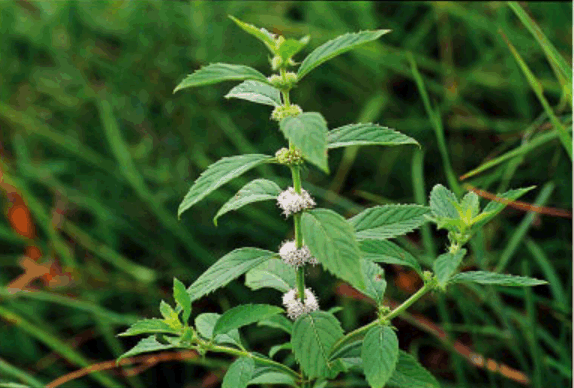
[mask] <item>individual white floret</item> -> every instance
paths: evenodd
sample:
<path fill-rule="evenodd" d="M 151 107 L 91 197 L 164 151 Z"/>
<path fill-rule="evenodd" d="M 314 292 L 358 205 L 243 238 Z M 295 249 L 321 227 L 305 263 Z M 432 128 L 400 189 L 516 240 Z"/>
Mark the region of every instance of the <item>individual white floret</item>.
<path fill-rule="evenodd" d="M 298 249 L 296 248 L 296 244 L 294 240 L 284 242 L 279 251 L 279 254 L 282 260 L 287 264 L 295 267 L 299 267 L 307 263 L 313 264 L 317 264 L 317 260 L 312 256 L 310 251 L 308 247 L 304 246 Z"/>
<path fill-rule="evenodd" d="M 292 289 L 283 295 L 283 304 L 287 310 L 287 314 L 290 319 L 295 320 L 301 315 L 315 311 L 319 309 L 319 305 L 317 300 L 313 292 L 309 288 L 305 288 L 305 295 L 304 302 L 303 304 L 298 296 L 297 289 Z"/>
<path fill-rule="evenodd" d="M 306 190 L 302 189 L 300 194 L 296 193 L 293 187 L 289 187 L 288 189 L 279 194 L 277 198 L 278 206 L 283 210 L 283 214 L 287 217 L 292 214 L 300 212 L 300 211 L 312 208 L 316 205 L 314 201 Z"/>

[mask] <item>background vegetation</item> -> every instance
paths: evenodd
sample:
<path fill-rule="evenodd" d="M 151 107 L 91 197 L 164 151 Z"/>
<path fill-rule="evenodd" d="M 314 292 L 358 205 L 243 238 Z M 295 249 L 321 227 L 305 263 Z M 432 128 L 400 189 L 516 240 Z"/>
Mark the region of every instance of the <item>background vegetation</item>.
<path fill-rule="evenodd" d="M 274 250 L 292 232 L 274 203 L 261 203 L 224 216 L 216 229 L 211 220 L 218 208 L 248 180 L 236 179 L 177 221 L 176 208 L 194 179 L 210 164 L 222 157 L 245 153 L 273 153 L 286 143 L 265 107 L 243 101 L 222 99 L 233 83 L 171 94 L 174 87 L 187 74 L 205 64 L 219 62 L 246 64 L 269 74 L 265 48 L 234 25 L 227 14 L 291 37 L 312 36 L 308 51 L 344 32 L 381 28 L 394 30 L 377 41 L 331 61 L 308 76 L 291 96 L 305 111 L 321 111 L 332 129 L 351 122 L 378 122 L 416 138 L 424 147 L 364 148 L 330 152 L 331 176 L 309 167 L 305 187 L 325 206 L 351 216 L 365 207 L 383 203 L 425 202 L 431 187 L 439 182 L 462 194 L 466 184 L 491 193 L 537 185 L 522 201 L 563 210 L 572 208 L 572 163 L 561 141 L 571 130 L 572 3 L 526 3 L 515 6 L 500 2 L 247 2 L 61 1 L 0 1 L 0 135 L 1 205 L 7 217 L 0 217 L 0 380 L 39 386 L 91 364 L 114 359 L 138 340 L 114 336 L 139 317 L 157 316 L 160 299 L 169 300 L 174 275 L 188 285 L 216 259 L 234 248 L 247 245 Z M 558 387 L 571 385 L 571 353 L 572 225 L 567 213 L 543 209 L 544 215 L 523 206 L 506 210 L 471 241 L 468 268 L 484 268 L 547 279 L 551 285 L 524 289 L 453 286 L 445 296 L 432 295 L 414 306 L 413 313 L 396 320 L 401 347 L 415 355 L 447 387 Z M 230 359 L 179 354 L 182 361 L 130 365 L 80 377 L 62 387 L 152 387 L 157 380 L 165 387 L 217 386 Z M 323 307 L 343 306 L 337 314 L 347 330 L 373 317 L 373 306 L 326 273 L 317 271 L 307 276 Z M 279 304 L 280 293 L 249 290 L 238 281 L 195 304 L 194 312 L 219 312 L 244 301 Z M 427 264 L 446 243 L 445 234 L 428 227 L 398 242 Z M 403 300 L 422 283 L 415 274 L 387 267 L 388 303 Z M 263 352 L 282 339 L 281 331 L 253 326 L 243 333 L 255 350 Z M 266 165 L 252 173 L 288 186 L 289 170 Z M 335 386 L 365 386 L 351 375 Z M 529 19 L 517 17 L 522 9 L 544 33 L 536 33 Z M 484 166 L 464 181 L 457 177 Z"/>

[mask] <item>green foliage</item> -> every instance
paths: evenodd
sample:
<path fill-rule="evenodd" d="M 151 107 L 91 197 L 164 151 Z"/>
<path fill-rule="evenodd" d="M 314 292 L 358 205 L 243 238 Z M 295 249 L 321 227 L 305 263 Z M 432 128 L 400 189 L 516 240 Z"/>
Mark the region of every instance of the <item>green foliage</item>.
<path fill-rule="evenodd" d="M 219 64 L 211 64 L 198 70 L 192 74 L 189 75 L 177 85 L 173 92 L 188 88 L 214 84 L 226 81 L 251 80 L 266 83 L 268 82 L 266 77 L 256 70 L 247 66 L 218 63 Z"/>
<path fill-rule="evenodd" d="M 246 357 L 240 357 L 232 363 L 226 373 L 222 384 L 222 388 L 245 388 L 248 384 L 252 377 L 254 372 L 255 366 L 253 359 Z"/>
<path fill-rule="evenodd" d="M 433 269 L 436 275 L 439 285 L 444 289 L 449 280 L 455 272 L 459 266 L 462 260 L 466 254 L 466 249 L 462 249 L 458 251 L 453 253 L 449 252 L 441 255 L 434 261 L 433 265 Z"/>
<path fill-rule="evenodd" d="M 202 313 L 195 318 L 195 326 L 197 331 L 202 337 L 208 340 L 213 340 L 217 344 L 230 344 L 241 348 L 241 341 L 239 332 L 237 329 L 233 329 L 226 333 L 214 335 L 214 328 L 221 315 L 216 313 Z"/>
<path fill-rule="evenodd" d="M 266 155 L 255 154 L 251 155 L 242 155 L 224 158 L 213 164 L 205 171 L 201 175 L 194 183 L 191 187 L 178 208 L 178 218 L 182 213 L 190 208 L 202 199 L 226 183 L 252 168 L 265 163 L 269 163 L 272 157 Z"/>
<path fill-rule="evenodd" d="M 303 113 L 295 117 L 287 117 L 280 122 L 280 128 L 289 142 L 301 150 L 305 159 L 314 164 L 327 173 L 329 172 L 327 160 L 327 124 L 322 115 L 316 112 Z"/>
<path fill-rule="evenodd" d="M 281 191 L 280 187 L 273 182 L 265 179 L 256 179 L 243 186 L 232 198 L 223 205 L 217 213 L 213 220 L 215 225 L 217 226 L 217 221 L 219 217 L 230 211 L 236 210 L 248 204 L 277 198 Z"/>
<path fill-rule="evenodd" d="M 332 211 L 327 209 L 314 209 L 304 213 L 301 222 L 302 234 L 306 244 L 309 248 L 312 255 L 316 257 L 323 267 L 336 276 L 346 281 L 359 288 L 364 288 L 364 281 L 361 268 L 360 253 L 357 243 L 353 235 L 352 229 L 343 217 Z"/>
<path fill-rule="evenodd" d="M 255 248 L 239 248 L 229 253 L 221 258 L 205 272 L 189 287 L 187 291 L 190 295 L 192 301 L 197 300 L 211 292 L 226 285 L 231 281 L 275 256 L 276 254 L 273 252 Z"/>
<path fill-rule="evenodd" d="M 370 208 L 349 219 L 349 223 L 354 227 L 356 236 L 358 240 L 371 239 L 387 239 L 396 237 L 411 232 L 426 222 L 424 215 L 428 213 L 429 209 L 423 206 L 415 205 L 388 205 L 384 206 L 378 206 Z"/>
<path fill-rule="evenodd" d="M 236 98 L 245 100 L 260 104 L 275 106 L 280 106 L 281 104 L 280 91 L 273 87 L 265 83 L 257 81 L 245 81 L 230 90 L 224 97 L 228 99 L 231 98 Z"/>
<path fill-rule="evenodd" d="M 420 388 L 441 388 L 435 377 L 422 366 L 417 361 L 413 356 L 399 349 L 398 359 L 395 370 L 388 381 L 389 386 L 399 387 Z"/>
<path fill-rule="evenodd" d="M 420 266 L 416 259 L 408 252 L 392 242 L 384 240 L 363 240 L 358 243 L 364 259 L 376 262 L 406 266 L 413 268 L 420 275 L 422 275 L 422 271 Z"/>
<path fill-rule="evenodd" d="M 367 145 L 383 145 L 388 146 L 410 144 L 420 145 L 416 140 L 395 130 L 375 124 L 369 123 L 365 124 L 351 124 L 329 131 L 327 139 L 329 149 L 352 146 L 358 145 L 362 146 Z"/>
<path fill-rule="evenodd" d="M 219 318 L 214 327 L 213 331 L 213 335 L 223 334 L 235 329 L 260 321 L 274 315 L 284 312 L 283 309 L 275 306 L 260 304 L 247 304 L 235 307 L 227 311 Z"/>
<path fill-rule="evenodd" d="M 337 319 L 331 314 L 321 311 L 316 311 L 309 314 L 301 316 L 294 324 L 291 341 L 296 359 L 297 359 L 306 375 L 310 377 L 326 377 L 333 370 L 333 366 L 329 359 L 329 352 L 331 348 L 343 335 L 343 331 Z"/>
<path fill-rule="evenodd" d="M 155 336 L 149 336 L 139 341 L 138 344 L 131 349 L 120 356 L 117 360 L 118 363 L 125 358 L 134 356 L 139 354 L 151 352 L 161 350 L 165 350 L 173 348 L 177 346 L 173 344 L 163 344 L 159 342 Z"/>
<path fill-rule="evenodd" d="M 363 271 L 363 278 L 365 281 L 365 288 L 359 290 L 371 298 L 379 305 L 381 304 L 383 299 L 387 284 L 384 278 L 385 273 L 383 269 L 375 263 L 371 261 L 365 260 L 361 260 L 361 267 Z"/>
<path fill-rule="evenodd" d="M 365 336 L 361 350 L 361 356 L 363 369 L 369 385 L 373 388 L 383 388 L 394 372 L 399 356 L 398 340 L 394 331 L 391 327 L 378 325 L 370 329 Z"/>
<path fill-rule="evenodd" d="M 174 278 L 173 292 L 175 301 L 176 301 L 178 309 L 183 311 L 182 319 L 184 324 L 186 324 L 190 317 L 192 309 L 191 303 L 191 299 L 185 287 L 182 282 L 181 282 L 176 278 Z"/>
<path fill-rule="evenodd" d="M 296 277 L 292 268 L 281 260 L 275 259 L 271 259 L 246 273 L 245 285 L 254 291 L 263 288 L 272 288 L 284 292 L 296 287 Z"/>
<path fill-rule="evenodd" d="M 547 281 L 532 278 L 513 275 L 501 274 L 491 272 L 477 271 L 470 271 L 466 272 L 460 273 L 450 278 L 450 283 L 475 283 L 489 285 L 509 286 L 516 287 L 533 286 L 547 284 Z"/>
<path fill-rule="evenodd" d="M 357 33 L 351 33 L 340 36 L 323 44 L 308 55 L 301 64 L 298 70 L 297 77 L 301 79 L 312 70 L 314 69 L 323 63 L 337 56 L 364 44 L 375 40 L 387 33 L 391 30 L 380 30 L 378 31 L 365 31 Z"/>

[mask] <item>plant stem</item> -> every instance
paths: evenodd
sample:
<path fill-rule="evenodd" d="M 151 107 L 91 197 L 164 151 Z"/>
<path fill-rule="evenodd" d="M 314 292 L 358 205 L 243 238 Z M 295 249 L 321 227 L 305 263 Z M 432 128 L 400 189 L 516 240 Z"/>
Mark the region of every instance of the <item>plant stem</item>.
<path fill-rule="evenodd" d="M 299 249 L 303 246 L 303 240 L 301 228 L 301 214 L 293 214 L 294 225 L 294 229 L 296 248 Z M 304 303 L 304 292 L 305 288 L 304 275 L 304 267 L 302 266 L 296 270 L 296 280 L 298 292 L 299 297 L 302 303 Z M 301 179 L 299 166 L 290 166 L 293 182 L 293 186 L 296 193 L 301 194 Z"/>
<path fill-rule="evenodd" d="M 339 340 L 333 347 L 333 349 L 336 349 L 342 345 L 350 340 L 367 332 L 368 330 L 377 325 L 383 320 L 389 321 L 397 316 L 403 312 L 434 287 L 429 281 L 414 294 L 388 314 L 382 317 L 382 319 L 380 320 L 378 319 L 372 322 L 349 333 Z"/>
<path fill-rule="evenodd" d="M 201 341 L 206 345 L 208 350 L 214 352 L 225 353 L 239 357 L 248 357 L 262 364 L 274 367 L 280 369 L 284 371 L 298 380 L 301 379 L 301 375 L 290 368 L 284 365 L 269 359 L 264 358 L 256 355 L 247 351 L 243 351 L 238 349 L 230 348 L 225 346 L 213 345 L 210 346 L 206 341 Z"/>

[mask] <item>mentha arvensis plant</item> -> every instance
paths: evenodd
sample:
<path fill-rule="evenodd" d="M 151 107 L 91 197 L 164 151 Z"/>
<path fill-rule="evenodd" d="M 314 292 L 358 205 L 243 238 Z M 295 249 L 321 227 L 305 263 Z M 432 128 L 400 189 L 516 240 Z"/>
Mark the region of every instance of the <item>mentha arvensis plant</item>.
<path fill-rule="evenodd" d="M 176 87 L 175 91 L 227 81 L 243 81 L 230 90 L 225 98 L 237 98 L 272 107 L 271 116 L 288 142 L 288 147 L 266 154 L 241 155 L 224 158 L 210 166 L 193 184 L 179 207 L 178 217 L 219 187 L 254 167 L 267 163 L 280 164 L 291 171 L 292 187 L 280 187 L 270 180 L 257 179 L 247 184 L 220 209 L 214 221 L 226 213 L 258 201 L 275 200 L 278 206 L 277 215 L 293 223 L 295 237 L 272 250 L 255 247 L 238 248 L 219 259 L 188 288 L 174 278 L 175 308 L 163 301 L 160 306 L 161 319 L 146 319 L 136 322 L 122 336 L 149 334 L 121 358 L 141 353 L 174 348 L 193 349 L 203 355 L 208 352 L 225 353 L 236 357 L 223 379 L 222 387 L 237 388 L 261 384 L 280 384 L 298 387 L 326 387 L 341 374 L 348 373 L 363 376 L 370 387 L 439 387 L 436 379 L 418 363 L 414 357 L 401 350 L 391 321 L 429 291 L 444 292 L 450 284 L 467 282 L 513 286 L 531 286 L 547 283 L 535 279 L 480 271 L 456 273 L 468 251 L 464 247 L 475 231 L 504 208 L 504 203 L 490 202 L 481 213 L 478 195 L 469 192 L 460 200 L 442 185 L 434 186 L 430 196 L 430 207 L 415 205 L 389 205 L 372 207 L 348 219 L 329 209 L 318 208 L 313 197 L 303 186 L 300 170 L 306 162 L 328 173 L 328 150 L 359 145 L 419 145 L 413 138 L 378 124 L 352 124 L 329 130 L 325 118 L 319 112 L 307 112 L 290 100 L 290 91 L 312 71 L 331 58 L 380 38 L 390 30 L 366 31 L 342 35 L 318 47 L 299 64 L 293 58 L 308 44 L 309 36 L 296 40 L 278 36 L 231 17 L 239 27 L 263 43 L 272 55 L 271 68 L 274 73 L 268 77 L 248 66 L 216 63 L 206 66 L 189 75 Z M 305 268 L 317 265 L 349 284 L 377 303 L 376 318 L 370 323 L 346 334 L 335 316 L 305 281 Z M 192 303 L 244 275 L 247 286 L 253 289 L 270 288 L 282 292 L 274 305 L 256 304 L 240 305 L 221 313 L 198 314 L 191 325 Z M 431 270 L 423 271 L 418 259 L 390 240 L 415 230 L 429 220 L 448 230 L 449 244 L 447 251 L 436 258 Z M 384 270 L 378 263 L 407 266 L 415 270 L 424 281 L 424 286 L 393 310 L 383 305 L 383 298 L 387 284 Z M 251 351 L 242 339 L 239 328 L 256 323 L 282 330 L 289 334 L 291 341 L 273 346 L 268 355 Z M 295 370 L 279 361 L 278 351 L 293 352 L 297 364 Z M 530 189 L 520 189 L 498 195 L 513 201 Z"/>

